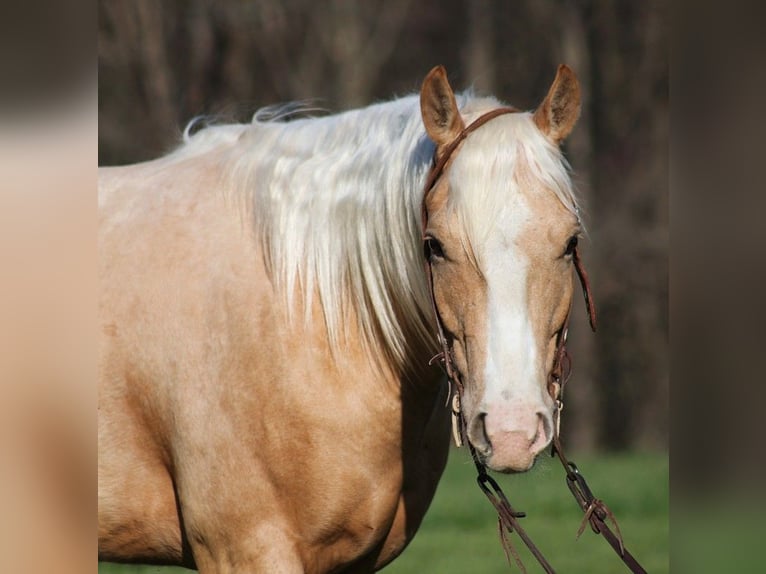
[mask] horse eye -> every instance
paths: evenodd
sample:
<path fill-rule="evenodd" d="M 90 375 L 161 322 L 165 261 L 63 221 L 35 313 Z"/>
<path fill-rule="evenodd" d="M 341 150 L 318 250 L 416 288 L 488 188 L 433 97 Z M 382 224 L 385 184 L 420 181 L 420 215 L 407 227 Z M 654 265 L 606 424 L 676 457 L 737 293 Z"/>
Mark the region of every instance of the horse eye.
<path fill-rule="evenodd" d="M 444 259 L 444 253 L 443 248 L 440 242 L 436 239 L 432 237 L 427 237 L 424 242 L 424 254 L 425 258 L 432 261 L 435 259 Z"/>
<path fill-rule="evenodd" d="M 572 255 L 578 243 L 578 239 L 577 236 L 574 236 L 570 238 L 566 248 L 565 255 L 566 256 L 568 256 Z"/>

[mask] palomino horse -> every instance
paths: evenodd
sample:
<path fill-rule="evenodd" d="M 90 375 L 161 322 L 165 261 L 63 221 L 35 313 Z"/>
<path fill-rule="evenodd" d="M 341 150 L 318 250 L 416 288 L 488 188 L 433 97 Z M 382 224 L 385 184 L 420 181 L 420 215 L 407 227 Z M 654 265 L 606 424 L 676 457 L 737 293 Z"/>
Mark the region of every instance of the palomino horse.
<path fill-rule="evenodd" d="M 102 560 L 181 564 L 207 572 L 368 572 L 382 567 L 404 550 L 425 515 L 446 462 L 450 432 L 449 390 L 439 369 L 428 362 L 440 350 L 423 257 L 429 258 L 434 304 L 461 385 L 465 435 L 486 465 L 499 472 L 526 471 L 552 438 L 554 405 L 546 385 L 573 296 L 572 256 L 581 227 L 566 164 L 558 147 L 574 126 L 581 106 L 575 74 L 562 65 L 545 99 L 535 112 L 500 114 L 469 134 L 453 151 L 423 203 L 428 228 L 421 230 L 421 203 L 429 170 L 471 121 L 499 105 L 496 99 L 454 95 L 440 66 L 425 78 L 420 94 L 329 117 L 210 127 L 189 136 L 179 150 L 157 160 L 133 166 L 102 169 L 99 175 L 101 315 L 99 414 L 99 556 Z"/>

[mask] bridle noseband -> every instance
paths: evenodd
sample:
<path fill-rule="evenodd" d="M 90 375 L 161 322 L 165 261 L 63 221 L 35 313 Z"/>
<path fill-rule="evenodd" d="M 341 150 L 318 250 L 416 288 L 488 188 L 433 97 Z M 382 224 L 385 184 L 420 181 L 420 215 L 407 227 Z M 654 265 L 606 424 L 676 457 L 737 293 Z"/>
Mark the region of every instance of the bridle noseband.
<path fill-rule="evenodd" d="M 509 534 L 516 532 L 548 574 L 555 572 L 520 525 L 518 519 L 524 517 L 524 513 L 515 511 L 498 484 L 488 473 L 476 450 L 467 438 L 466 422 L 459 402 L 464 390 L 460 376 L 454 365 L 454 361 L 435 298 L 432 265 L 429 257 L 425 257 L 425 270 L 433 314 L 437 328 L 437 336 L 441 350 L 428 364 L 438 361 L 442 363 L 450 386 L 454 386 L 452 397 L 452 421 L 453 437 L 458 447 L 467 442 L 478 473 L 477 482 L 497 511 L 500 536 L 509 564 L 511 554 L 522 572 L 527 572 L 509 538 Z M 632 572 L 639 574 L 646 572 L 624 546 L 619 528 L 613 515 L 604 502 L 594 496 L 576 465 L 564 456 L 559 437 L 563 391 L 571 373 L 571 360 L 566 348 L 571 308 L 558 334 L 556 351 L 552 368 L 548 376 L 547 389 L 553 400 L 555 421 L 551 452 L 551 456 L 557 455 L 567 474 L 567 485 L 585 514 L 577 537 L 589 522 L 594 532 L 602 534 Z M 443 173 L 450 158 L 468 135 L 489 121 L 501 115 L 519 112 L 514 107 L 501 107 L 483 114 L 467 126 L 437 156 L 435 151 L 433 162 L 425 183 L 421 205 L 422 241 L 425 249 L 429 239 L 425 234 L 428 223 L 427 201 L 438 180 Z M 587 275 L 576 245 L 572 254 L 574 266 L 580 281 L 591 328 L 596 331 L 596 315 Z M 616 536 L 606 523 L 607 518 L 611 521 L 617 532 Z"/>

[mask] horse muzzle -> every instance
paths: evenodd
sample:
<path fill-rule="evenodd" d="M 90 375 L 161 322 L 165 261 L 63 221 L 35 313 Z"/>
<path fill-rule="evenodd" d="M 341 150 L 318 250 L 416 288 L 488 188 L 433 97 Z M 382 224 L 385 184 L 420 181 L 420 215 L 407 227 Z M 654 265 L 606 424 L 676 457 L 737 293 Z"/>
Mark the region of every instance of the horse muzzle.
<path fill-rule="evenodd" d="M 527 471 L 532 467 L 538 454 L 549 445 L 553 437 L 553 422 L 550 410 L 541 405 L 535 407 L 519 406 L 487 412 L 480 412 L 472 418 L 467 426 L 468 438 L 485 464 L 492 470 L 506 473 Z"/>

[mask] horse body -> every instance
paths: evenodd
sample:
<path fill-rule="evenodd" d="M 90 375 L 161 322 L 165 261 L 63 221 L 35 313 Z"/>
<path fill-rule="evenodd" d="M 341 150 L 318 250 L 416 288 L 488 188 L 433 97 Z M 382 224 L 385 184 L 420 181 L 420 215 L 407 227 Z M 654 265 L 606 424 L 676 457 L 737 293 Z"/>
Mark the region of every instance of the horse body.
<path fill-rule="evenodd" d="M 99 407 L 99 558 L 187 565 L 205 572 L 253 571 L 288 572 L 373 571 L 396 557 L 414 535 L 430 502 L 446 462 L 449 437 L 448 391 L 437 368 L 427 366 L 437 348 L 423 268 L 419 206 L 430 158 L 442 145 L 432 126 L 424 131 L 415 97 L 340 116 L 279 124 L 207 128 L 168 157 L 134 166 L 101 169 L 99 179 L 100 226 L 101 332 Z M 488 267 L 460 285 L 446 266 L 436 270 L 434 297 L 451 335 L 460 376 L 475 389 L 467 398 L 468 436 L 495 469 L 521 469 L 549 433 L 551 403 L 537 389 L 531 416 L 516 391 L 498 390 L 502 409 L 482 415 L 484 378 L 523 356 L 476 343 L 488 324 L 512 325 L 512 332 L 527 337 L 532 360 L 527 388 L 547 372 L 552 348 L 548 342 L 568 311 L 572 293 L 568 267 L 557 261 L 546 273 L 532 270 L 518 290 L 543 289 L 555 272 L 557 288 L 537 302 L 534 334 L 514 317 L 487 317 L 476 311 L 503 305 L 487 287 L 485 273 L 507 277 L 508 272 Z M 533 242 L 533 254 L 570 236 L 573 216 L 553 194 L 540 193 L 515 206 L 528 215 L 541 210 L 556 214 L 534 220 L 548 229 L 545 242 Z M 434 213 L 432 230 L 461 224 L 460 210 L 448 209 L 446 177 L 428 207 Z M 522 440 L 524 453 L 519 459 L 513 450 L 523 431 L 497 423 L 497 412 L 530 421 L 536 436 Z M 498 102 L 465 98 L 463 114 L 475 116 Z M 375 125 L 381 125 L 375 145 L 361 145 Z M 254 188 L 254 195 L 238 193 L 235 181 Z M 451 286 L 463 302 L 457 306 L 445 290 Z M 524 242 L 524 237 L 504 236 L 500 242 Z M 512 120 L 532 126 L 529 113 Z M 495 427 L 476 426 L 487 418 Z"/>

